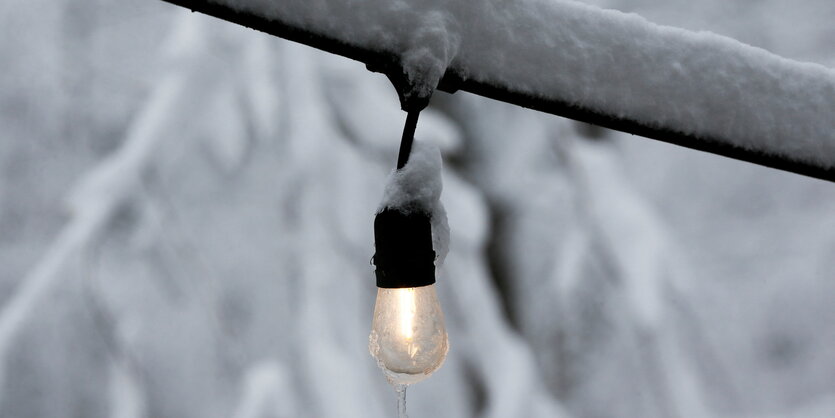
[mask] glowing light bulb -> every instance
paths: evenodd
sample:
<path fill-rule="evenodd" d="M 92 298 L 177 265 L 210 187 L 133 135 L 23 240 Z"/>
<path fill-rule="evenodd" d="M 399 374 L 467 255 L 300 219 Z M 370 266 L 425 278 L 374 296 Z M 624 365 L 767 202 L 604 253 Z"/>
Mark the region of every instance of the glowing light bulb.
<path fill-rule="evenodd" d="M 377 296 L 369 339 L 369 351 L 383 370 L 389 382 L 395 385 L 406 385 L 418 382 L 428 377 L 442 365 L 448 350 L 448 344 L 443 315 L 433 284 L 419 287 L 405 288 L 378 288 Z"/>
<path fill-rule="evenodd" d="M 445 359 L 448 349 L 448 343 L 443 314 L 435 289 L 435 262 L 436 256 L 433 247 L 430 213 L 422 211 L 407 212 L 386 208 L 375 216 L 375 254 L 373 259 L 378 290 L 369 339 L 369 351 L 383 371 L 388 381 L 398 389 L 425 379 L 440 367 Z"/>

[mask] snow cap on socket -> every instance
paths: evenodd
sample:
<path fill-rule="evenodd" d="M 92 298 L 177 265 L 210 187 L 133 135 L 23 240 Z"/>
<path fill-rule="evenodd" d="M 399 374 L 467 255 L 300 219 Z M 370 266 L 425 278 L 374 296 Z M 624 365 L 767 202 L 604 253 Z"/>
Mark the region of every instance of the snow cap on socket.
<path fill-rule="evenodd" d="M 400 288 L 424 286 L 435 283 L 435 266 L 441 264 L 446 255 L 448 244 L 448 229 L 445 211 L 439 200 L 442 188 L 441 175 L 441 156 L 436 146 L 421 141 L 415 141 L 408 162 L 402 169 L 394 171 L 390 176 L 375 221 L 375 255 L 373 259 L 378 288 Z"/>

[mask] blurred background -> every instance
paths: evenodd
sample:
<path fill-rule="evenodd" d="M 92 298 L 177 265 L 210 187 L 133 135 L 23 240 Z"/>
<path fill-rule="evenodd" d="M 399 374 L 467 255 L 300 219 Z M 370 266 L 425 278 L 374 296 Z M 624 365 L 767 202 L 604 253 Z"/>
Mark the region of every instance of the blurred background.
<path fill-rule="evenodd" d="M 404 115 L 387 80 L 359 64 L 153 0 L 4 0 L 0 5 L 0 387 L 0 417 L 170 417 L 175 418 L 394 417 L 395 396 L 366 350 L 374 299 L 372 220 L 387 176 L 395 162 Z M 594 127 L 462 93 L 438 93 L 421 117 L 417 138 L 438 144 L 444 157 L 444 201 L 452 230 L 451 251 L 437 281 L 452 346 L 446 363 L 432 378 L 409 389 L 408 409 L 414 417 L 834 417 L 835 409 L 835 185 Z M 657 23 L 720 33 L 793 59 L 835 66 L 835 2 L 828 0 L 704 0 L 700 1 L 592 0 L 597 5 L 640 14 Z"/>

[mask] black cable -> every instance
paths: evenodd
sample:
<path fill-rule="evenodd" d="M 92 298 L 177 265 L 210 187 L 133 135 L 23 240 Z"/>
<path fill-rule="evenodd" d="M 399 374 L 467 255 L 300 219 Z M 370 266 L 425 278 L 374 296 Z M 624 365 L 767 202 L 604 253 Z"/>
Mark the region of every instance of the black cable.
<path fill-rule="evenodd" d="M 409 111 L 406 120 L 401 140 L 398 158 L 397 167 L 398 170 L 403 168 L 407 163 L 410 154 L 420 110 L 416 111 Z"/>
<path fill-rule="evenodd" d="M 386 207 L 375 216 L 374 226 L 375 246 L 376 251 L 372 261 L 375 266 L 376 283 L 378 288 L 408 288 L 425 286 L 435 283 L 435 253 L 433 248 L 430 213 L 423 211 L 415 211 L 405 212 L 398 208 Z M 419 110 L 408 111 L 402 136 L 397 165 L 398 170 L 402 169 L 408 161 L 410 155 L 419 114 Z"/>

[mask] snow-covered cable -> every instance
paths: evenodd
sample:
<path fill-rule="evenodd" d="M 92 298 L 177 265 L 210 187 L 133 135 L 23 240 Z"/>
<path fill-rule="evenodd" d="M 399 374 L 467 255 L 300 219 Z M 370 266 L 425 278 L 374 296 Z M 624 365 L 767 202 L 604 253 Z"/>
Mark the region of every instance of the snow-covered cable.
<path fill-rule="evenodd" d="M 164 0 L 185 7 L 360 61 L 373 71 L 384 72 L 391 80 L 401 80 L 400 97 L 424 105 L 435 88 L 449 92 L 463 90 L 506 102 L 711 153 L 835 182 L 835 119 L 829 117 L 835 110 L 835 71 L 820 65 L 792 61 L 726 37 L 656 25 L 639 16 L 568 1 L 544 0 L 453 2 L 434 0 L 415 2 L 308 0 L 285 0 L 278 4 L 269 0 Z"/>

